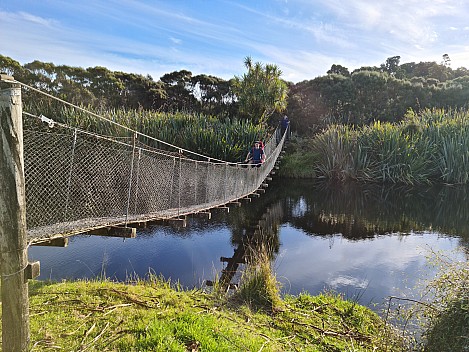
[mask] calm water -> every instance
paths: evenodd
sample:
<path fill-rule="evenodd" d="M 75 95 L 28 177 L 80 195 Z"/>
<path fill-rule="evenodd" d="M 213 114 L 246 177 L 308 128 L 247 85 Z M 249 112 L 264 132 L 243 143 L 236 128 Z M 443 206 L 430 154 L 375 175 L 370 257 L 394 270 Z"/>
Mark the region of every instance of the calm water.
<path fill-rule="evenodd" d="M 191 217 L 186 228 L 177 228 L 170 225 L 160 225 L 138 231 L 137 238 L 127 240 L 94 236 L 76 236 L 71 238 L 67 248 L 33 247 L 29 249 L 29 259 L 41 261 L 41 278 L 54 280 L 99 277 L 104 276 L 119 280 L 136 276 L 143 278 L 150 272 L 181 283 L 184 287 L 200 287 L 208 280 L 218 278 L 238 284 L 247 254 L 262 247 L 269 248 L 275 273 L 284 293 L 297 294 L 305 291 L 314 294 L 331 289 L 370 307 L 382 303 L 389 295 L 418 297 L 419 291 L 416 287 L 419 279 L 434 276 L 434 270 L 427 265 L 426 256 L 432 251 L 443 251 L 456 260 L 467 260 L 469 252 L 469 188 L 451 187 L 413 188 L 385 187 L 333 186 L 319 185 L 310 181 L 274 180 L 265 195 L 244 203 L 240 208 L 232 207 L 229 212 L 218 210 L 214 212 L 211 220 Z M 259 224 L 262 230 L 254 231 Z"/>

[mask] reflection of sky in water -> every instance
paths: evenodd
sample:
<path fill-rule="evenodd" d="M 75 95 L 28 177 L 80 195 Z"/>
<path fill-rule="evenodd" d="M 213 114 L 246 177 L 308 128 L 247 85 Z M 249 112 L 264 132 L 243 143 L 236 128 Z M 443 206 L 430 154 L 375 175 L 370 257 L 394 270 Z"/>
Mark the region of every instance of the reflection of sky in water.
<path fill-rule="evenodd" d="M 307 204 L 304 198 L 302 197 L 299 198 L 299 199 L 293 208 L 292 207 L 291 213 L 292 217 L 301 217 L 305 215 L 307 208 Z"/>
<path fill-rule="evenodd" d="M 299 230 L 284 224 L 281 230 L 281 248 L 275 264 L 277 278 L 282 282 L 284 293 L 297 294 L 303 291 L 315 293 L 325 289 L 330 289 L 342 293 L 348 298 L 353 299 L 359 297 L 361 303 L 366 304 L 383 302 L 388 296 L 393 295 L 403 297 L 416 296 L 419 292 L 412 291 L 421 279 L 434 275 L 434 271 L 427 264 L 426 256 L 432 251 L 452 251 L 458 246 L 458 238 L 443 237 L 435 233 L 414 234 L 405 236 L 396 235 L 381 236 L 371 239 L 352 241 L 343 238 L 339 235 L 328 237 L 318 237 L 306 236 Z M 461 252 L 455 259 L 465 260 Z"/>
<path fill-rule="evenodd" d="M 69 246 L 65 248 L 41 247 L 30 247 L 29 252 L 30 258 L 41 262 L 41 275 L 38 279 L 47 279 L 58 280 L 62 278 L 74 279 L 99 277 L 104 273 L 106 277 L 122 280 L 135 276 L 143 278 L 150 272 L 181 283 L 189 287 L 198 286 L 204 279 L 213 279 L 214 273 L 223 269 L 219 259 L 224 247 L 228 249 L 225 254 L 231 255 L 230 232 L 225 228 L 208 229 L 202 232 L 198 230 L 189 230 L 184 237 L 175 237 L 169 228 L 157 227 L 151 236 L 138 236 L 134 239 L 123 239 L 94 236 L 81 236 L 71 237 Z"/>
<path fill-rule="evenodd" d="M 309 235 L 285 223 L 280 229 L 280 251 L 275 260 L 274 267 L 277 278 L 282 284 L 283 293 L 298 294 L 304 291 L 316 294 L 328 288 L 343 294 L 348 298 L 357 299 L 361 304 L 381 303 L 390 295 L 414 297 L 419 293 L 412 291 L 421 276 L 434 274 L 426 264 L 426 256 L 431 248 L 435 251 L 451 250 L 457 247 L 458 239 L 432 233 L 414 234 L 405 236 L 393 235 L 350 241 L 339 235 L 321 237 Z M 116 238 L 78 236 L 70 238 L 70 244 L 67 248 L 33 247 L 29 250 L 30 259 L 41 261 L 41 279 L 50 279 L 99 277 L 104 273 L 106 277 L 124 280 L 135 275 L 143 279 L 150 271 L 174 282 L 178 281 L 185 287 L 200 286 L 204 280 L 213 280 L 227 264 L 220 263 L 220 256 L 231 257 L 234 251 L 230 230 L 223 225 L 204 229 L 187 228 L 182 236 L 168 227 L 155 227 L 152 231 L 140 234 L 134 239 L 123 240 Z"/>
<path fill-rule="evenodd" d="M 84 278 L 106 277 L 121 280 L 136 276 L 144 278 L 150 271 L 174 282 L 178 281 L 185 287 L 199 286 L 206 280 L 215 280 L 228 265 L 220 261 L 220 257 L 232 258 L 238 245 L 231 244 L 237 241 L 260 219 L 264 219 L 270 234 L 265 238 L 275 247 L 280 242 L 279 251 L 275 258 L 274 269 L 277 278 L 283 285 L 282 292 L 296 295 L 304 291 L 314 294 L 327 290 L 333 290 L 362 304 L 383 303 L 389 295 L 418 298 L 419 292 L 415 288 L 421 278 L 434 277 L 435 271 L 427 265 L 426 256 L 432 251 L 452 251 L 461 243 L 467 247 L 469 230 L 467 223 L 469 209 L 466 201 L 469 189 L 449 188 L 418 191 L 404 191 L 379 187 L 365 192 L 362 188 L 338 187 L 316 189 L 308 182 L 277 182 L 262 197 L 233 210 L 226 217 L 216 220 L 216 216 L 210 220 L 191 219 L 187 228 L 176 230 L 168 226 L 158 226 L 145 230 L 139 230 L 135 239 L 124 240 L 116 238 L 76 236 L 71 238 L 67 248 L 33 247 L 29 249 L 29 259 L 41 261 L 41 279 Z M 241 264 L 232 282 L 237 284 L 243 266 Z M 383 235 L 398 231 L 409 233 L 409 235 Z M 457 259 L 465 260 L 464 254 L 450 254 Z M 429 231 L 433 227 L 443 233 L 451 233 L 451 236 Z M 410 229 L 419 229 L 419 233 L 412 233 Z"/>

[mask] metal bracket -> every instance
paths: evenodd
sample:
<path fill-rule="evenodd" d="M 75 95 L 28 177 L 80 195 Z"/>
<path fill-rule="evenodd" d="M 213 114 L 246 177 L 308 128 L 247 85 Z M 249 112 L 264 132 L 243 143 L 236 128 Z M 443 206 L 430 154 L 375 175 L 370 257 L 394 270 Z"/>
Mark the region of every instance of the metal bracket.
<path fill-rule="evenodd" d="M 40 118 L 42 122 L 46 122 L 50 128 L 53 128 L 55 124 L 55 121 L 41 114 L 39 117 Z"/>

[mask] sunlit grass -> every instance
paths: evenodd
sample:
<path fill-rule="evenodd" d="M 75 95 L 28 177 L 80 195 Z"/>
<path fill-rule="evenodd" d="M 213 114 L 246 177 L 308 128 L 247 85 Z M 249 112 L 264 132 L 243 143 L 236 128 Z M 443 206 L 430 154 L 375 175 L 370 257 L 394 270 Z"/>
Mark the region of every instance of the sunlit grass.
<path fill-rule="evenodd" d="M 281 308 L 282 302 L 280 295 L 280 285 L 271 267 L 271 259 L 269 255 L 270 251 L 262 245 L 259 249 L 248 248 L 249 255 L 247 264 L 242 276 L 240 287 L 234 298 L 241 300 L 242 302 L 255 309 L 262 309 L 268 311 L 274 311 Z"/>
<path fill-rule="evenodd" d="M 187 290 L 150 275 L 144 280 L 133 279 L 126 283 L 117 283 L 106 280 L 82 281 L 51 283 L 34 281 L 30 283 L 30 303 L 31 351 L 65 350 L 70 351 L 276 351 L 327 351 L 331 350 L 380 351 L 394 344 L 393 339 L 384 339 L 385 326 L 375 313 L 366 308 L 331 294 L 312 296 L 305 294 L 280 298 L 276 291 L 267 301 L 270 308 L 274 297 L 276 310 L 264 309 L 254 305 L 241 302 L 236 296 L 207 293 L 197 289 Z M 266 304 L 265 295 L 260 295 L 260 304 Z"/>

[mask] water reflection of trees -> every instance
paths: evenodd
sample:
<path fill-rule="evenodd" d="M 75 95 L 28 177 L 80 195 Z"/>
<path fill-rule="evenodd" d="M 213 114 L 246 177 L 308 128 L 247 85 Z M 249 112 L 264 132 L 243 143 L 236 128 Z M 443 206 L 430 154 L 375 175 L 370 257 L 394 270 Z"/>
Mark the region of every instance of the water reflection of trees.
<path fill-rule="evenodd" d="M 416 187 L 412 188 L 393 185 L 361 185 L 357 184 L 337 185 L 314 184 L 310 181 L 295 181 L 295 186 L 284 187 L 280 182 L 277 186 L 280 192 L 284 192 L 286 213 L 290 215 L 290 221 L 294 226 L 302 229 L 308 233 L 316 235 L 328 235 L 340 233 L 345 237 L 352 239 L 360 239 L 393 232 L 408 233 L 414 231 L 425 231 L 432 230 L 459 237 L 467 244 L 469 235 L 469 207 L 468 203 L 469 193 L 469 186 L 446 186 Z"/>

